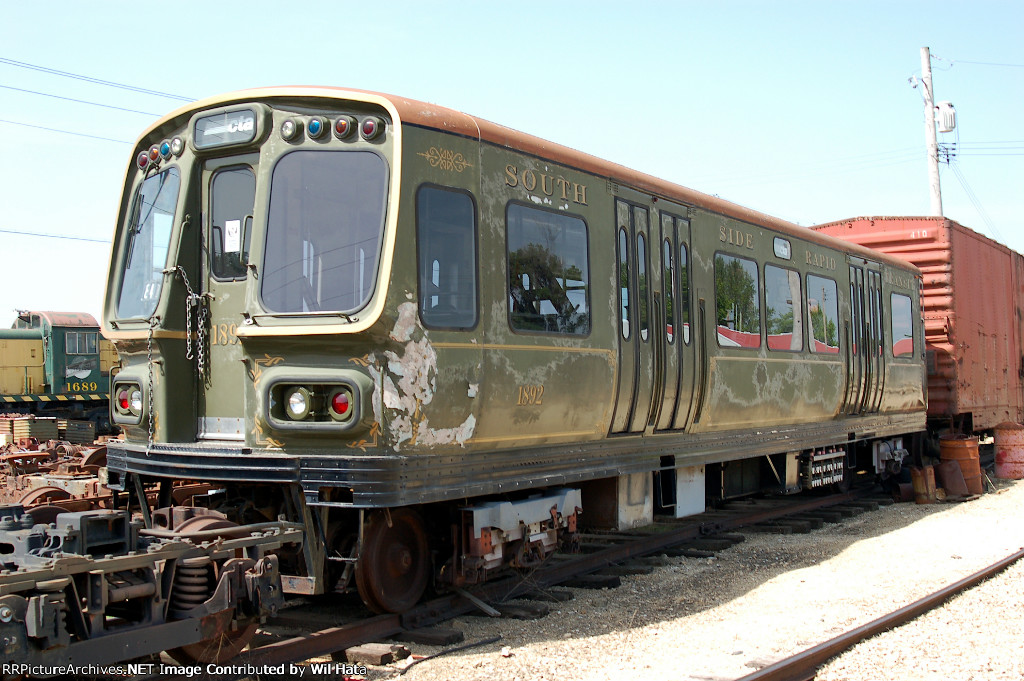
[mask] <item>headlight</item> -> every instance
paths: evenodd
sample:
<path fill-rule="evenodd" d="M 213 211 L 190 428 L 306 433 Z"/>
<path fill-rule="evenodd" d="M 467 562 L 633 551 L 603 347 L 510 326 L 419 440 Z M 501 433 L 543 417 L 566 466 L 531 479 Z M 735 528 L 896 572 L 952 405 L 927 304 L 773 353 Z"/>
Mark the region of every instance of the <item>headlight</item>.
<path fill-rule="evenodd" d="M 133 414 L 137 415 L 141 414 L 143 405 L 142 393 L 140 389 L 131 390 L 130 397 L 130 410 Z"/>
<path fill-rule="evenodd" d="M 285 400 L 286 410 L 289 417 L 294 420 L 304 420 L 310 413 L 312 406 L 312 401 L 310 391 L 303 387 L 296 387 L 289 390 L 286 395 Z"/>

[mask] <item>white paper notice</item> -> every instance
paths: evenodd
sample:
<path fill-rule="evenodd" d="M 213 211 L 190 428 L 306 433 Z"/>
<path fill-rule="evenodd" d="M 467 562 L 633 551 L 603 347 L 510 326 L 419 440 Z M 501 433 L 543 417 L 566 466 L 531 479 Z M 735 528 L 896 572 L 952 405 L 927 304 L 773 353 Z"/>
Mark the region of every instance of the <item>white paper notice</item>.
<path fill-rule="evenodd" d="M 236 253 L 241 251 L 241 222 L 238 220 L 230 220 L 225 222 L 224 249 L 224 253 L 232 252 Z"/>

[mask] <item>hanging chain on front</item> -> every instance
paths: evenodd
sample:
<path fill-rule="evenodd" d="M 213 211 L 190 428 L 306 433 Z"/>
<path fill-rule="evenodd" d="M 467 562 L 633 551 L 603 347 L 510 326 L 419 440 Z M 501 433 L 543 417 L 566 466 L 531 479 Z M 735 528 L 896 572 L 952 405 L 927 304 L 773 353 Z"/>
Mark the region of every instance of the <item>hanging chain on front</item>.
<path fill-rule="evenodd" d="M 148 381 L 147 391 L 148 397 L 148 408 L 147 412 L 148 420 L 148 436 L 146 452 L 147 458 L 154 443 L 155 432 L 154 409 L 154 377 L 153 344 L 154 331 L 159 322 L 159 318 L 154 315 L 150 320 L 147 338 L 147 347 Z"/>
<path fill-rule="evenodd" d="M 192 288 L 184 269 L 179 265 L 165 272 L 179 274 L 186 289 L 186 358 L 190 360 L 196 360 L 198 374 L 201 380 L 205 374 L 205 354 L 206 324 L 210 310 L 204 305 L 203 295 L 196 293 Z M 193 351 L 193 314 L 195 318 L 195 339 L 196 347 Z"/>

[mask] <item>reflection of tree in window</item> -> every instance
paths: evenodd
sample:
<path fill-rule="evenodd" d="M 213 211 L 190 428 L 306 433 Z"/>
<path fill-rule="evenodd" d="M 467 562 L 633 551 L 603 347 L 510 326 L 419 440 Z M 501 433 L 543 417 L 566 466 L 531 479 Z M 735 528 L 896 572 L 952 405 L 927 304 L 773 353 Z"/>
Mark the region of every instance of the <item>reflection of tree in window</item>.
<path fill-rule="evenodd" d="M 753 261 L 730 256 L 716 255 L 715 264 L 716 303 L 717 309 L 717 324 L 719 328 L 719 342 L 724 345 L 736 345 L 744 347 L 758 347 L 760 343 L 760 335 L 759 302 L 757 292 L 757 265 Z"/>
<path fill-rule="evenodd" d="M 586 228 L 581 219 L 553 214 L 513 204 L 508 210 L 508 254 L 510 322 L 513 328 L 521 330 L 581 334 L 587 334 L 590 328 Z"/>

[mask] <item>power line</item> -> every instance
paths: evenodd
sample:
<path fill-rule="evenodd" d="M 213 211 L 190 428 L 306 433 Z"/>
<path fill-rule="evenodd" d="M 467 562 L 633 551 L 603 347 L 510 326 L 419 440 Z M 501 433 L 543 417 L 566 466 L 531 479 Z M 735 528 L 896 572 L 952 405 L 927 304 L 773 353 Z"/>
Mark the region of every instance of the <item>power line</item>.
<path fill-rule="evenodd" d="M 188 102 L 195 101 L 194 98 L 152 90 L 78 74 L 58 70 L 50 68 L 18 61 L 0 56 L 0 62 L 14 66 L 75 79 L 97 84 L 131 91 L 139 93 L 168 98 Z"/>
<path fill-rule="evenodd" d="M 95 102 L 56 95 L 4 85 L 0 85 L 0 88 L 48 97 L 79 103 L 87 104 L 100 107 L 128 112 L 152 116 L 161 116 L 159 114 L 131 109 Z"/>
<path fill-rule="evenodd" d="M 100 140 L 114 142 L 122 144 L 133 144 L 127 141 L 80 133 L 45 126 L 41 126 L 3 119 L 0 119 L 0 123 L 4 123 L 43 130 L 70 135 Z"/>
<path fill-rule="evenodd" d="M 60 235 L 40 233 L 18 231 L 14 230 L 0 229 L 0 233 L 14 234 L 21 236 L 29 236 L 67 240 L 71 240 L 110 244 L 111 240 L 106 240 L 66 235 Z"/>

